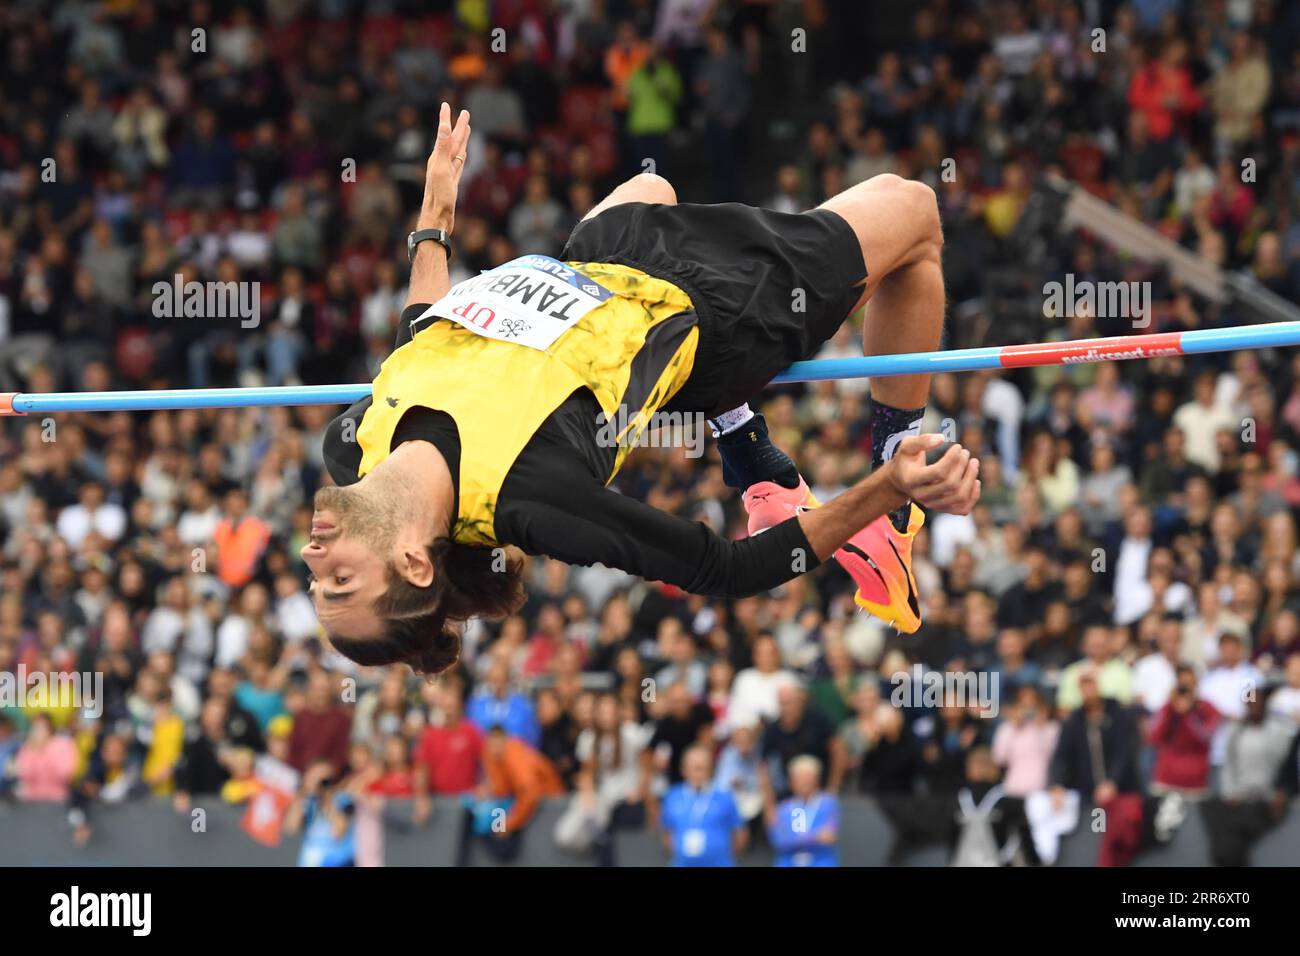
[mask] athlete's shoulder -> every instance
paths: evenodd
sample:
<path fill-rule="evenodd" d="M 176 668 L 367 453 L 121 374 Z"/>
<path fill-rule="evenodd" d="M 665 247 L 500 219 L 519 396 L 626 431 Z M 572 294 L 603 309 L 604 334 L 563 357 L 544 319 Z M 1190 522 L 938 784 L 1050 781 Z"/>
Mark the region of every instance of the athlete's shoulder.
<path fill-rule="evenodd" d="M 355 437 L 365 413 L 372 404 L 372 398 L 368 396 L 355 403 L 329 423 L 324 434 L 322 452 L 326 469 L 336 484 L 341 486 L 356 483 L 359 479 L 359 470 L 362 458 L 362 449 Z"/>

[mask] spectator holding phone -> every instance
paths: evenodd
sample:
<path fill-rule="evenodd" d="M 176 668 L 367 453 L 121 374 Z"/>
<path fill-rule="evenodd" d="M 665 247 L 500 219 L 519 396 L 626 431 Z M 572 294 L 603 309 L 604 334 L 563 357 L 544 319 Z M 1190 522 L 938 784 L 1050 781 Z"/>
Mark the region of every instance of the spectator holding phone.
<path fill-rule="evenodd" d="M 1207 792 L 1209 784 L 1211 742 L 1221 719 L 1219 712 L 1211 703 L 1198 697 L 1196 671 L 1188 665 L 1179 665 L 1176 671 L 1177 682 L 1166 704 L 1156 712 L 1147 739 L 1157 750 L 1150 789 L 1153 794 L 1179 792 L 1189 796 L 1201 796 Z"/>
<path fill-rule="evenodd" d="M 1002 786 L 1009 796 L 1023 798 L 1046 787 L 1051 759 L 1059 738 L 1060 726 L 1051 716 L 1042 693 L 1036 686 L 1022 686 L 1019 690 L 1008 720 L 1002 722 L 995 733 L 992 744 L 992 759 L 1006 771 Z"/>
<path fill-rule="evenodd" d="M 304 775 L 301 792 L 286 813 L 285 830 L 289 833 L 303 832 L 303 841 L 298 860 L 298 867 L 348 867 L 356 865 L 356 845 L 354 821 L 355 804 L 351 795 L 337 785 L 332 764 L 325 758 L 312 763 Z"/>

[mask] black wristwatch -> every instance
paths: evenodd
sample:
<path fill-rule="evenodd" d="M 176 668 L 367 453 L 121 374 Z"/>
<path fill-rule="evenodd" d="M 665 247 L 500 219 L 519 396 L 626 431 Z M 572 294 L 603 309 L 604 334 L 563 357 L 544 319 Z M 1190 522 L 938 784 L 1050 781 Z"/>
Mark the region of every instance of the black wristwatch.
<path fill-rule="evenodd" d="M 407 241 L 408 257 L 409 261 L 413 263 L 418 245 L 423 241 L 430 240 L 438 242 L 445 250 L 449 263 L 452 257 L 452 250 L 450 242 L 450 235 L 446 230 L 435 228 L 428 228 L 414 231 L 408 235 Z"/>

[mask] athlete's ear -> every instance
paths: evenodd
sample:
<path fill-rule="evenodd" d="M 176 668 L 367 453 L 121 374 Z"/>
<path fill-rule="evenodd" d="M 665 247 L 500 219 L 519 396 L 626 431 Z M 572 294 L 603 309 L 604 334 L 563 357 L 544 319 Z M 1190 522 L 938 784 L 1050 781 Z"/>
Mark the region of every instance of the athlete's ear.
<path fill-rule="evenodd" d="M 434 568 L 428 547 L 413 544 L 401 547 L 395 562 L 395 573 L 413 586 L 427 589 L 434 581 Z"/>

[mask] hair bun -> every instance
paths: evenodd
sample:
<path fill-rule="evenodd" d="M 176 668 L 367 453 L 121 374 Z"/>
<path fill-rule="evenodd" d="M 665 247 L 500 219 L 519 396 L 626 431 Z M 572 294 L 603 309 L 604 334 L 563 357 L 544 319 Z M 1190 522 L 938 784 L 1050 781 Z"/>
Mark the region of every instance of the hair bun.
<path fill-rule="evenodd" d="M 421 644 L 406 658 L 406 662 L 415 672 L 432 676 L 443 672 L 456 664 L 460 654 L 460 634 L 450 628 L 445 628 L 442 632 L 426 643 Z"/>

